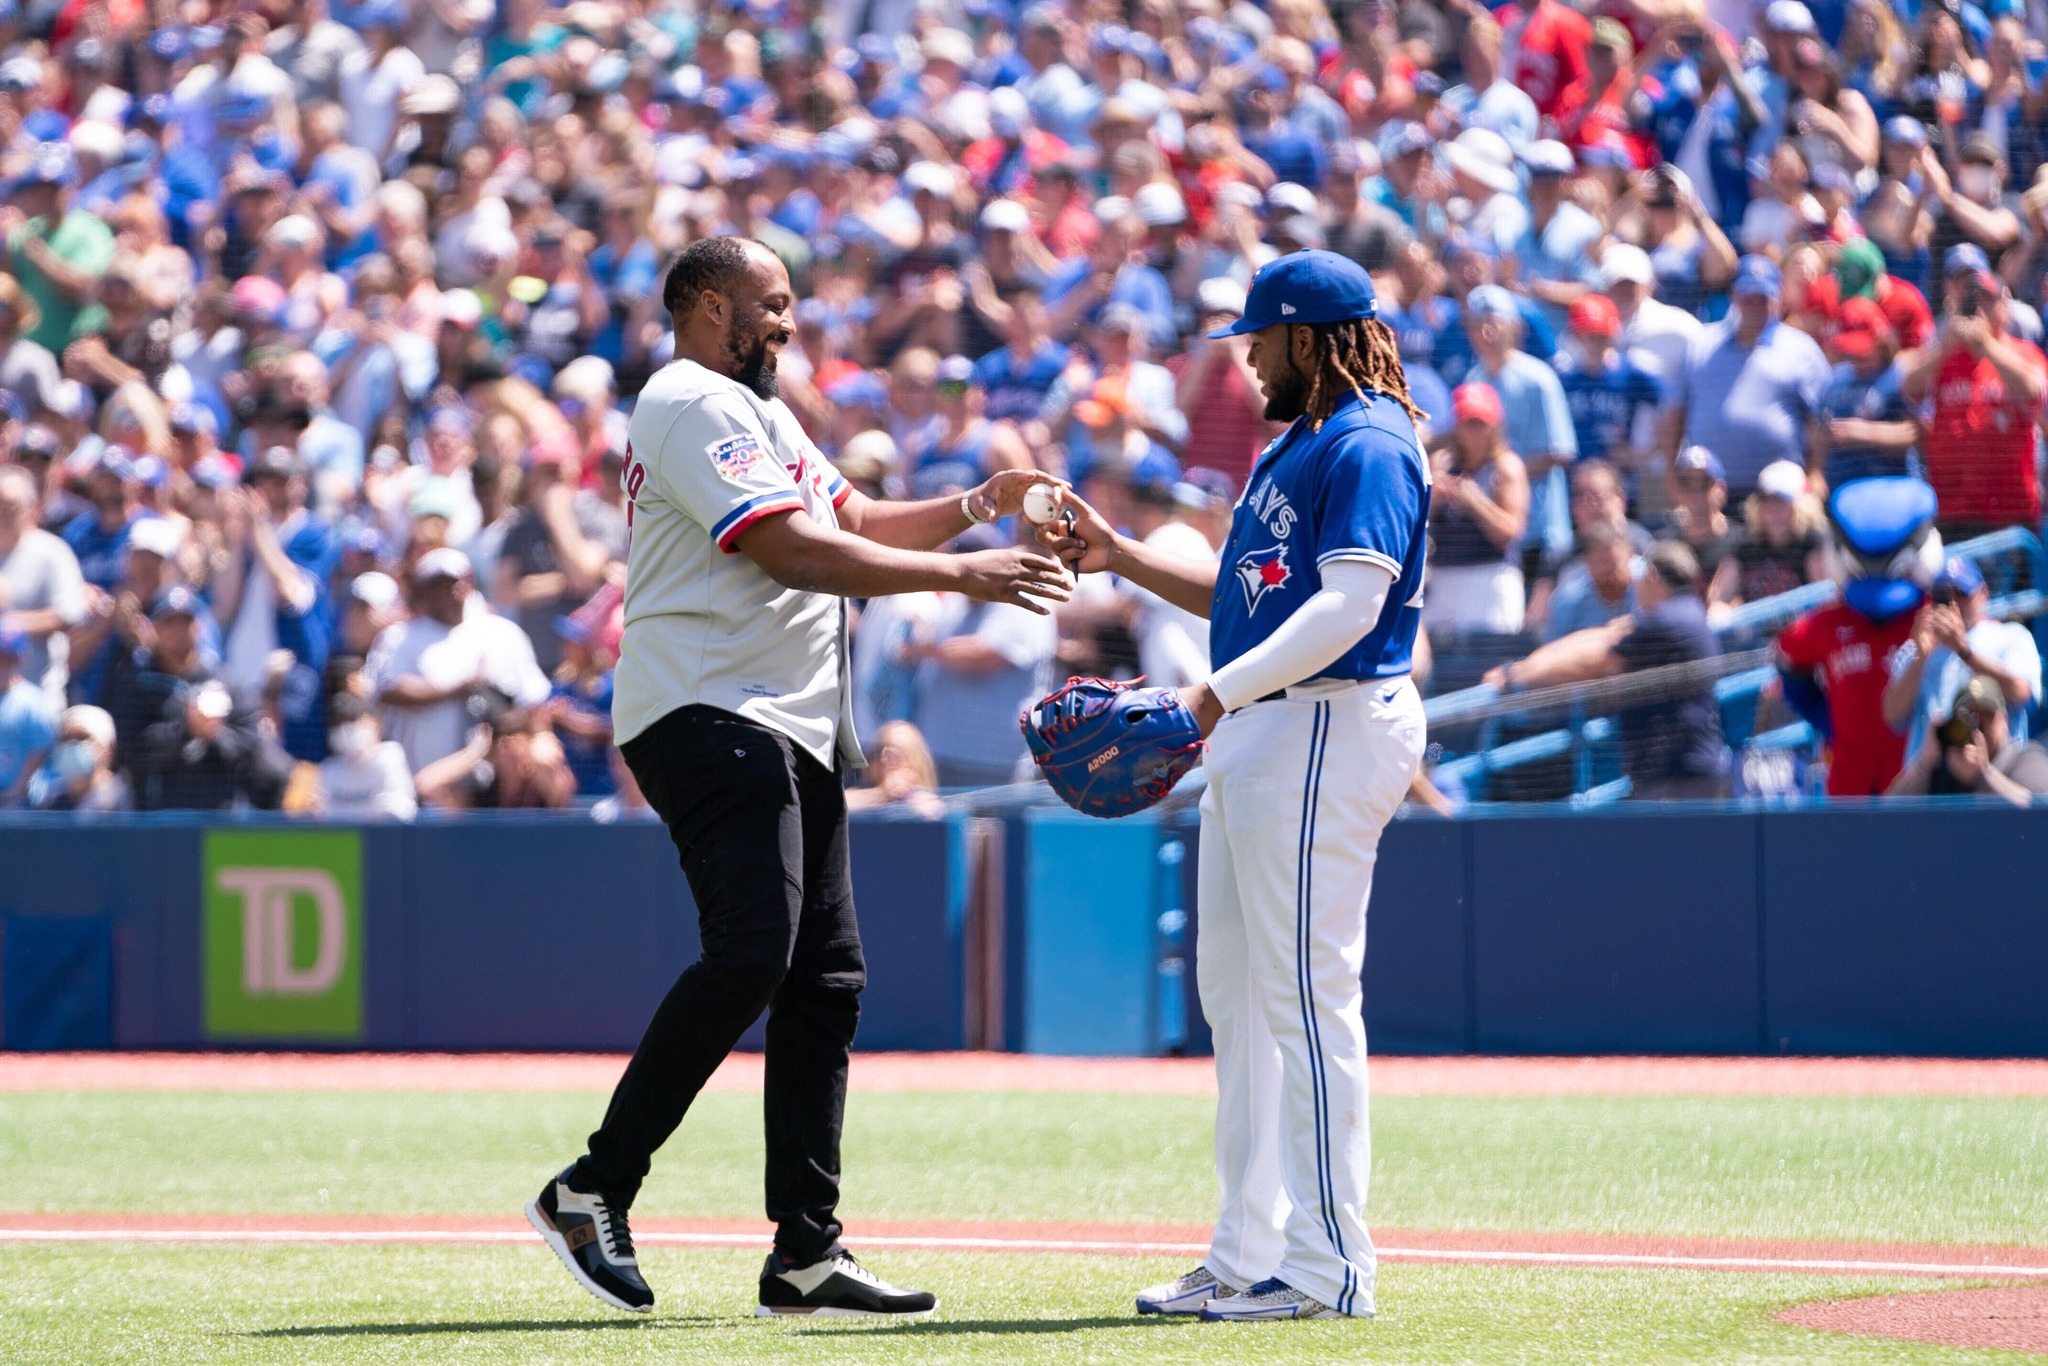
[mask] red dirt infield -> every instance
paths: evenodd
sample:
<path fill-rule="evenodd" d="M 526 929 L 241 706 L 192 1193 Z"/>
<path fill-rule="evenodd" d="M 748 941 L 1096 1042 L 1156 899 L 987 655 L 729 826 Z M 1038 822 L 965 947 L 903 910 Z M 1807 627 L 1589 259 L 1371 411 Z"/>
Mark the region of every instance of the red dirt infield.
<path fill-rule="evenodd" d="M 1921 1245 L 1538 1232 L 1377 1229 L 1373 1236 L 1384 1261 L 1499 1264 L 2048 1281 L 2048 1247 Z M 0 1242 L 336 1243 L 520 1243 L 533 1238 L 518 1217 L 414 1216 L 331 1214 L 162 1214 L 37 1212 L 0 1214 Z M 1207 1226 L 1177 1225 L 874 1220 L 855 1223 L 851 1241 L 869 1247 L 1022 1253 L 1199 1256 L 1207 1249 Z M 773 1226 L 758 1220 L 670 1218 L 649 1214 L 635 1217 L 635 1240 L 651 1245 L 756 1246 L 771 1240 Z"/>
<path fill-rule="evenodd" d="M 1372 1091 L 1380 1096 L 1701 1095 L 1833 1095 L 2048 1096 L 2048 1060 L 1588 1057 L 1377 1057 L 1370 1062 Z M 623 1054 L 132 1053 L 0 1054 L 0 1091 L 128 1090 L 609 1091 L 624 1067 Z M 1014 1090 L 1208 1095 L 1214 1091 L 1212 1062 L 1205 1058 L 1169 1059 L 1048 1057 L 997 1053 L 855 1053 L 851 1071 L 853 1089 L 874 1091 L 959 1091 Z M 713 1076 L 713 1090 L 758 1091 L 762 1070 L 759 1054 L 735 1054 Z"/>
<path fill-rule="evenodd" d="M 1815 1329 L 1968 1348 L 1985 1348 L 2048 1355 L 2048 1286 L 2032 1285 L 1881 1296 L 1803 1305 L 1776 1315 L 1780 1321 Z"/>

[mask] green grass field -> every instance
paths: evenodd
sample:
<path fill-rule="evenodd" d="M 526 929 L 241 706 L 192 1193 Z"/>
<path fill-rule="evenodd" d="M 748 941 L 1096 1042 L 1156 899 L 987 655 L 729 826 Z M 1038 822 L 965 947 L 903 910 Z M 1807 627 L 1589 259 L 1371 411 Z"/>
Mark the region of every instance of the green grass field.
<path fill-rule="evenodd" d="M 1666 1271 L 1383 1265 L 1375 1322 L 1223 1327 L 1141 1320 L 1129 1312 L 1131 1291 L 1184 1266 L 1146 1259 L 877 1251 L 868 1259 L 886 1275 L 940 1292 L 941 1318 L 919 1325 L 758 1322 L 748 1316 L 759 1253 L 647 1247 L 642 1261 L 660 1300 L 650 1320 L 610 1315 L 576 1287 L 536 1239 L 530 1246 L 0 1245 L 0 1359 L 8 1362 L 751 1361 L 1225 1362 L 2012 1362 L 2036 1359 L 1817 1333 L 1772 1322 L 1777 1309 L 1827 1296 L 1948 1287 L 1950 1282 Z M 2048 1231 L 2048 1102 L 2034 1100 L 1563 1097 L 1534 1099 L 1398 1098 L 1376 1101 L 1373 1220 L 1378 1226 L 2025 1244 Z M 98 1092 L 0 1095 L 0 1210 L 16 1212 L 441 1213 L 506 1218 L 577 1148 L 603 1105 L 592 1095 Z M 1200 1223 L 1211 1216 L 1207 1101 L 1180 1096 L 857 1093 L 850 1102 L 845 1213 L 856 1250 L 863 1217 Z M 758 1216 L 761 1158 L 755 1097 L 708 1094 L 662 1155 L 636 1209 L 649 1215 Z"/>

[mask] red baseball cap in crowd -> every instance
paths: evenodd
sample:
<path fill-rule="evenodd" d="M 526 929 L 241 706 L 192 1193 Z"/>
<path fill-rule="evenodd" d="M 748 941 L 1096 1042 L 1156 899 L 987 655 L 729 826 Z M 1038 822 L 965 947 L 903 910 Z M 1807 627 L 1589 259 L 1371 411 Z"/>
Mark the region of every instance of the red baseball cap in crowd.
<path fill-rule="evenodd" d="M 529 469 L 540 466 L 574 466 L 579 463 L 579 453 L 574 433 L 566 428 L 552 428 L 535 437 L 524 458 L 524 465 Z"/>
<path fill-rule="evenodd" d="M 1572 331 L 1610 338 L 1618 335 L 1622 327 L 1617 306 L 1606 295 L 1588 293 L 1569 306 L 1567 322 Z"/>
<path fill-rule="evenodd" d="M 1491 385 L 1475 382 L 1461 385 L 1452 394 L 1454 416 L 1457 421 L 1476 420 L 1489 425 L 1497 425 L 1503 420 L 1503 407 L 1498 393 Z"/>
<path fill-rule="evenodd" d="M 1830 340 L 1837 353 L 1851 360 L 1860 359 L 1869 355 L 1881 344 L 1896 344 L 1896 334 L 1881 307 L 1871 298 L 1853 297 L 1842 304 Z"/>

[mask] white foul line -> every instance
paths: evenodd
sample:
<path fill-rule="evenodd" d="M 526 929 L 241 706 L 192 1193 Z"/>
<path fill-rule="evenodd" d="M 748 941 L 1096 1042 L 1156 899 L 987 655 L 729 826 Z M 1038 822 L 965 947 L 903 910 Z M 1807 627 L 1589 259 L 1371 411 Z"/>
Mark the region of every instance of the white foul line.
<path fill-rule="evenodd" d="M 1470 1249 L 1416 1249 L 1387 1247 L 1377 1250 L 1380 1258 L 1395 1261 L 1634 1267 L 1668 1269 L 1974 1277 L 2048 1278 L 2048 1267 L 1833 1259 Z M 0 1243 L 401 1244 L 521 1244 L 534 1241 L 532 1234 L 515 1230 L 114 1229 L 0 1228 Z M 885 1235 L 861 1238 L 862 1244 L 889 1249 L 1068 1254 L 1186 1256 L 1206 1253 L 1205 1243 Z M 756 1232 L 649 1232 L 634 1235 L 636 1243 L 707 1247 L 757 1247 L 762 1239 Z"/>

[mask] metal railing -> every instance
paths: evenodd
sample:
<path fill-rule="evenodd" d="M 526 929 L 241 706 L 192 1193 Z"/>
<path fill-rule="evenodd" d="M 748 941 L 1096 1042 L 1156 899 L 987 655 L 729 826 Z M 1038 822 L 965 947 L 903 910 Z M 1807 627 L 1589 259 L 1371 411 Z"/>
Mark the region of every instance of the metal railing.
<path fill-rule="evenodd" d="M 1596 681 L 1507 693 L 1484 683 L 1426 700 L 1424 709 L 1432 730 L 1469 726 L 1480 728 L 1473 752 L 1444 759 L 1434 771 L 1463 785 L 1474 800 L 1484 800 L 1490 777 L 1570 755 L 1574 805 L 1599 805 L 1626 794 L 1626 778 L 1602 780 L 1595 771 L 1595 748 L 1612 737 L 1611 716 L 1634 700 L 1666 696 L 1687 683 L 1711 678 L 1725 729 L 1741 732 L 1731 743 L 1738 749 L 1815 751 L 1820 739 L 1804 721 L 1757 733 L 1728 723 L 1747 706 L 1752 721 L 1757 704 L 1777 680 L 1768 646 Z M 1986 614 L 2001 620 L 2041 619 L 2048 614 L 2048 555 L 2036 534 L 2015 526 L 1956 544 L 1946 553 L 1981 563 L 2022 558 L 2029 568 L 2029 587 L 2019 588 L 2012 574 L 1994 569 L 1986 575 L 1995 592 Z M 1822 581 L 1739 606 L 1713 626 L 1723 643 L 1751 640 L 1775 631 L 1839 595 L 1837 584 Z M 1499 738 L 1504 726 L 1533 721 L 1561 710 L 1566 713 L 1561 725 L 1504 741 Z"/>

